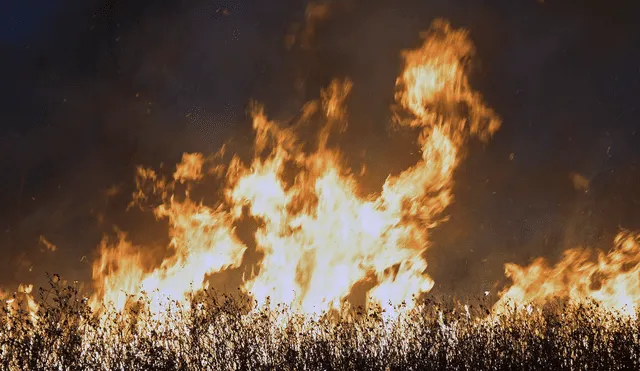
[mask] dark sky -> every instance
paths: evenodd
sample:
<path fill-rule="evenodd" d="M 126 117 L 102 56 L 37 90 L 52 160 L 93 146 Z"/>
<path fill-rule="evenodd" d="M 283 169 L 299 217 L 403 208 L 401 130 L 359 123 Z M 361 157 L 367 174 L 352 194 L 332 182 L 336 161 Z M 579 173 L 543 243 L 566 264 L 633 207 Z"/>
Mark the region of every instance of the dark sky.
<path fill-rule="evenodd" d="M 174 164 L 185 151 L 213 151 L 230 137 L 243 144 L 252 133 L 244 111 L 251 98 L 264 102 L 275 117 L 287 117 L 333 77 L 350 76 L 356 84 L 351 101 L 352 122 L 359 122 L 345 139 L 353 150 L 369 148 L 368 159 L 380 177 L 398 168 L 406 144 L 386 131 L 395 78 L 401 69 L 399 51 L 420 45 L 418 34 L 439 16 L 450 20 L 454 26 L 468 28 L 477 50 L 471 81 L 505 122 L 490 144 L 471 143 L 468 155 L 456 174 L 455 202 L 450 208 L 451 221 L 436 231 L 428 259 L 438 289 L 476 292 L 501 278 L 505 261 L 524 263 L 538 255 L 554 258 L 566 246 L 583 245 L 606 248 L 619 228 L 640 229 L 640 28 L 637 24 L 637 9 L 623 2 L 506 0 L 405 0 L 352 1 L 354 6 L 336 13 L 318 29 L 315 52 L 286 51 L 283 40 L 291 24 L 302 20 L 306 3 L 300 0 L 174 1 L 35 0 L 2 2 L 0 6 L 0 87 L 0 286 L 41 281 L 45 272 L 59 272 L 71 279 L 87 279 L 91 267 L 81 256 L 91 257 L 103 233 L 113 233 L 112 225 L 131 232 L 135 238 L 153 240 L 159 229 L 150 217 L 125 211 L 136 165 Z M 575 189 L 569 174 L 580 173 L 591 184 L 587 193 Z M 121 186 L 123 195 L 107 202 L 104 192 L 113 185 Z M 57 252 L 44 251 L 38 240 L 41 234 L 59 247 Z M 305 92 L 294 89 L 294 79 L 302 73 L 309 80 Z M 106 222 L 99 226 L 96 215 L 103 214 Z"/>

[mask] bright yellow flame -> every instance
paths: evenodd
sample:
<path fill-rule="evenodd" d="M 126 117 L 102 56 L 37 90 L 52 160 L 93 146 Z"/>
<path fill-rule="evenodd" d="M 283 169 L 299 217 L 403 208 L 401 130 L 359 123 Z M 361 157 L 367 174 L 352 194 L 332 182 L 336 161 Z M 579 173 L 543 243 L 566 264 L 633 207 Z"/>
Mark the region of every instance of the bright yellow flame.
<path fill-rule="evenodd" d="M 608 310 L 612 310 L 635 316 L 640 304 L 640 235 L 635 235 L 629 232 L 623 231 L 616 236 L 613 247 L 608 253 L 598 252 L 594 261 L 592 251 L 580 248 L 570 249 L 564 252 L 563 257 L 555 266 L 550 266 L 544 258 L 537 258 L 530 266 L 523 267 L 513 264 L 506 264 L 505 274 L 512 280 L 513 284 L 502 292 L 500 301 L 495 305 L 499 311 L 511 305 L 527 304 L 531 303 L 540 305 L 555 298 L 562 298 L 577 302 L 588 300 L 594 300 Z"/>
<path fill-rule="evenodd" d="M 295 126 L 285 127 L 268 119 L 262 106 L 254 104 L 252 110 L 255 139 L 254 158 L 247 164 L 235 155 L 225 170 L 219 165 L 213 173 L 222 174 L 223 198 L 215 208 L 192 201 L 188 189 L 183 196 L 176 195 L 176 183 L 196 182 L 204 178 L 206 162 L 202 154 L 185 154 L 170 182 L 149 169 L 139 168 L 134 203 L 146 203 L 152 195 L 161 196 L 162 204 L 154 209 L 156 216 L 167 220 L 170 227 L 170 256 L 158 267 L 152 267 L 144 249 L 132 246 L 123 235 L 114 246 L 103 243 L 93 270 L 96 292 L 92 300 L 94 308 L 111 301 L 119 311 L 125 307 L 128 294 L 136 294 L 143 290 L 151 295 L 151 303 L 157 310 L 164 297 L 186 302 L 189 291 L 205 289 L 208 275 L 241 265 L 247 246 L 236 236 L 235 229 L 239 222 L 248 218 L 256 223 L 255 247 L 263 256 L 253 274 L 245 277 L 242 289 L 261 306 L 282 302 L 303 313 L 317 313 L 340 308 L 359 282 L 368 287 L 369 303 L 393 310 L 388 304 L 413 304 L 412 297 L 430 290 L 434 283 L 427 274 L 424 253 L 428 246 L 428 231 L 444 219 L 443 212 L 452 200 L 453 173 L 460 160 L 463 146 L 471 134 L 486 140 L 501 123 L 468 84 L 464 66 L 473 49 L 465 31 L 452 30 L 446 22 L 436 21 L 419 49 L 404 52 L 405 69 L 397 81 L 397 124 L 419 129 L 418 142 L 422 155 L 417 163 L 398 174 L 390 175 L 378 194 L 362 195 L 352 170 L 344 166 L 343 153 L 330 146 L 329 137 L 345 130 L 347 125 L 346 100 L 353 86 L 349 80 L 332 82 L 321 94 L 320 102 L 311 102 L 303 107 L 300 121 Z M 316 137 L 316 146 L 311 148 L 300 138 L 299 129 L 319 121 L 323 122 Z"/>

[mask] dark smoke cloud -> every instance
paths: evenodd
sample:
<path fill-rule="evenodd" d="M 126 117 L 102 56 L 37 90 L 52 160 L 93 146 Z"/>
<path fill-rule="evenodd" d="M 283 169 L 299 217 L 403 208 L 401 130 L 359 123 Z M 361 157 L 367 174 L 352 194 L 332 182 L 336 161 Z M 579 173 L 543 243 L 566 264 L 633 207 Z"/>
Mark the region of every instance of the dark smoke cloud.
<path fill-rule="evenodd" d="M 250 99 L 262 100 L 272 116 L 286 120 L 333 78 L 349 76 L 355 83 L 350 103 L 352 125 L 340 141 L 357 163 L 366 160 L 370 173 L 364 188 L 375 190 L 387 174 L 412 164 L 409 136 L 387 132 L 394 83 L 400 69 L 399 50 L 419 46 L 419 34 L 436 17 L 448 18 L 455 27 L 468 27 L 477 50 L 471 81 L 505 122 L 502 128 L 488 145 L 473 142 L 456 175 L 455 203 L 450 207 L 451 220 L 436 231 L 428 257 L 437 290 L 476 293 L 492 288 L 501 278 L 504 261 L 524 262 L 541 254 L 552 258 L 568 245 L 580 244 L 606 248 L 619 227 L 640 229 L 638 101 L 640 85 L 640 37 L 632 10 L 581 1 L 508 1 L 486 2 L 446 1 L 330 1 L 326 12 L 310 13 L 304 1 L 90 1 L 72 6 L 58 1 L 41 2 L 41 7 L 3 6 L 0 39 L 2 98 L 0 102 L 0 193 L 1 284 L 39 281 L 45 271 L 57 271 L 72 279 L 87 279 L 91 257 L 102 234 L 117 225 L 141 241 L 159 244 L 167 233 L 149 216 L 135 211 L 125 212 L 137 164 L 171 167 L 184 151 L 214 151 L 229 138 L 246 145 L 252 132 L 244 111 Z M 576 188 L 571 174 L 578 174 L 588 183 L 588 192 Z M 55 252 L 42 248 L 41 235 L 58 247 Z"/>

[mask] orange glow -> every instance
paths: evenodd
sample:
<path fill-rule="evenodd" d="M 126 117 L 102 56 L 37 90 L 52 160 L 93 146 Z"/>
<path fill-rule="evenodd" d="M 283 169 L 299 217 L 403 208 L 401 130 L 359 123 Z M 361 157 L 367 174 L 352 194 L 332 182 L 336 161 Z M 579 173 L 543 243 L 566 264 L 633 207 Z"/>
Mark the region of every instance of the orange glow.
<path fill-rule="evenodd" d="M 19 308 L 27 312 L 30 318 L 33 322 L 38 319 L 38 314 L 39 306 L 33 296 L 33 284 L 19 284 L 17 291 L 12 294 L 3 290 L 0 290 L 0 298 L 4 303 L 6 309 L 9 314 L 15 313 Z"/>
<path fill-rule="evenodd" d="M 537 258 L 530 266 L 522 267 L 515 264 L 506 264 L 505 274 L 512 280 L 513 284 L 502 292 L 500 301 L 496 305 L 497 310 L 501 310 L 510 305 L 531 304 L 541 305 L 555 298 L 569 299 L 574 302 L 593 300 L 608 310 L 618 311 L 634 317 L 640 304 L 640 236 L 625 231 L 619 233 L 614 240 L 612 249 L 608 252 L 594 252 L 586 249 L 576 248 L 565 251 L 561 260 L 555 266 L 550 266 L 544 258 Z"/>
<path fill-rule="evenodd" d="M 245 276 L 242 290 L 262 305 L 283 303 L 305 313 L 318 313 L 341 308 L 357 283 L 365 283 L 371 287 L 368 293 L 369 302 L 393 310 L 387 303 L 411 305 L 413 296 L 430 291 L 433 285 L 423 254 L 429 245 L 429 231 L 445 218 L 443 212 L 452 201 L 453 173 L 461 158 L 461 150 L 470 134 L 486 140 L 501 124 L 469 86 L 464 66 L 473 49 L 465 32 L 452 30 L 444 21 L 436 21 L 419 49 L 404 52 L 405 69 L 397 81 L 396 106 L 397 124 L 419 128 L 418 142 L 422 155 L 416 164 L 397 174 L 389 176 L 379 193 L 362 196 L 351 169 L 345 167 L 341 150 L 329 146 L 328 138 L 347 129 L 346 101 L 353 85 L 349 80 L 332 82 L 321 94 L 321 100 L 304 105 L 300 121 L 292 127 L 284 127 L 268 118 L 263 107 L 258 104 L 252 105 L 255 157 L 247 164 L 235 155 L 225 170 L 219 167 L 213 172 L 203 169 L 207 162 L 202 154 L 186 154 L 169 181 L 149 169 L 139 168 L 134 204 L 142 204 L 155 194 L 164 200 L 155 210 L 155 215 L 169 222 L 171 255 L 157 267 L 150 267 L 144 247 L 132 246 L 123 234 L 113 246 L 104 242 L 100 247 L 100 256 L 92 266 L 96 291 L 92 299 L 93 307 L 112 302 L 119 311 L 125 307 L 128 294 L 148 293 L 153 309 L 158 309 L 164 297 L 185 302 L 188 292 L 205 289 L 208 275 L 241 265 L 246 246 L 234 233 L 237 223 L 248 218 L 256 223 L 255 247 L 263 256 L 253 274 Z M 223 198 L 214 208 L 195 202 L 187 190 L 183 196 L 176 195 L 176 183 L 193 183 L 202 180 L 205 174 L 222 174 Z M 319 118 L 323 123 L 317 134 L 315 148 L 305 148 L 297 130 L 311 123 L 312 118 Z"/>
<path fill-rule="evenodd" d="M 39 239 L 39 242 L 48 250 L 52 252 L 55 252 L 57 249 L 56 245 L 55 245 L 49 241 L 43 236 L 41 235 Z"/>

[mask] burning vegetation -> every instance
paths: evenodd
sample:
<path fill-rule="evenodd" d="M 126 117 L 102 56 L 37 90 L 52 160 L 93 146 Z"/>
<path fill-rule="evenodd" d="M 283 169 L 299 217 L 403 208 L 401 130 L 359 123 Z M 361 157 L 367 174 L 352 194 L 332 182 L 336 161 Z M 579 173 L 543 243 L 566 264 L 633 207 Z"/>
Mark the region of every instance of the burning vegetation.
<path fill-rule="evenodd" d="M 466 33 L 439 19 L 424 35 L 421 47 L 403 52 L 404 68 L 396 83 L 393 125 L 415 132 L 421 157 L 415 164 L 396 174 L 389 175 L 379 191 L 363 195 L 358 183 L 358 173 L 346 165 L 345 154 L 333 145 L 332 137 L 347 129 L 349 116 L 345 106 L 353 85 L 348 79 L 334 81 L 321 92 L 319 100 L 305 104 L 296 123 L 287 126 L 271 120 L 262 104 L 251 104 L 254 134 L 254 157 L 246 162 L 225 147 L 215 154 L 186 153 L 170 178 L 150 168 L 139 167 L 131 207 L 149 208 L 169 226 L 168 257 L 157 264 L 153 250 L 134 245 L 124 233 L 102 240 L 93 267 L 93 291 L 85 292 L 53 275 L 48 289 L 41 289 L 34 300 L 33 286 L 21 286 L 15 295 L 0 292 L 6 303 L 0 322 L 0 362 L 3 369 L 533 369 L 639 368 L 640 344 L 637 315 L 640 298 L 640 236 L 627 231 L 620 232 L 610 252 L 593 252 L 580 248 L 569 249 L 555 266 L 540 258 L 527 267 L 507 264 L 505 274 L 513 282 L 500 293 L 495 304 L 490 296 L 465 303 L 437 301 L 427 295 L 434 285 L 425 257 L 431 231 L 446 219 L 445 209 L 453 200 L 454 171 L 463 158 L 468 140 L 489 141 L 502 122 L 469 85 L 466 70 L 474 49 Z M 246 266 L 245 257 L 249 251 L 261 257 L 252 269 L 245 270 L 236 293 L 218 292 L 208 286 L 212 275 Z M 198 183 L 214 177 L 218 185 L 206 203 L 194 196 Z M 238 232 L 240 224 L 250 222 L 254 227 L 250 241 Z M 358 290 L 367 299 L 358 304 L 353 297 Z M 43 244 L 53 252 L 56 248 L 42 237 Z M 315 132 L 311 141 L 302 133 Z"/>

